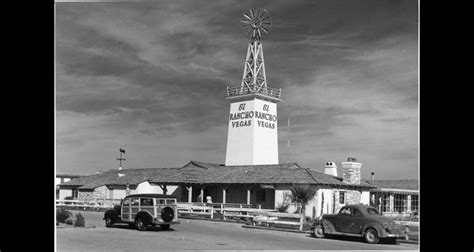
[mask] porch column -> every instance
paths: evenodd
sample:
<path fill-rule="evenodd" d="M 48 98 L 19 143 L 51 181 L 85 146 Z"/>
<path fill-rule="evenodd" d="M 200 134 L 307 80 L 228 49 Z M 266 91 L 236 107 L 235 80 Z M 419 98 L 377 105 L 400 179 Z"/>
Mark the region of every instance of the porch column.
<path fill-rule="evenodd" d="M 204 202 L 203 198 L 204 200 L 204 190 L 203 186 L 200 190 L 200 196 L 201 194 L 200 202 L 203 203 Z"/>
<path fill-rule="evenodd" d="M 250 205 L 251 193 L 251 189 L 249 188 L 247 188 L 247 205 Z"/>
<path fill-rule="evenodd" d="M 394 212 L 394 196 L 392 192 L 389 197 L 389 212 L 392 213 Z"/>
<path fill-rule="evenodd" d="M 167 193 L 167 186 L 165 185 L 158 184 L 159 186 L 162 190 L 164 195 L 168 194 Z"/>
<path fill-rule="evenodd" d="M 407 212 L 411 212 L 411 195 L 407 195 Z"/>
<path fill-rule="evenodd" d="M 192 203 L 192 186 L 188 187 L 186 186 L 187 191 L 188 189 L 188 203 Z"/>
<path fill-rule="evenodd" d="M 227 188 L 223 188 L 222 195 L 223 193 L 223 197 L 222 202 L 224 205 L 226 202 L 226 194 Z"/>

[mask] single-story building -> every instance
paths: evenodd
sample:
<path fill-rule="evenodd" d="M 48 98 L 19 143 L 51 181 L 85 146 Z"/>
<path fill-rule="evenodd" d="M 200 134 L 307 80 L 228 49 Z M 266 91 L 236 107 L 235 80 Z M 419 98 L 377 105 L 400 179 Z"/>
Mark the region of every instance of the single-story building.
<path fill-rule="evenodd" d="M 411 180 L 366 180 L 366 183 L 376 186 L 377 188 L 372 190 L 370 194 L 371 198 L 370 204 L 379 209 L 379 212 L 389 216 L 408 216 L 418 214 L 419 206 L 419 186 L 418 180 L 413 179 Z"/>
<path fill-rule="evenodd" d="M 59 199 L 60 197 L 60 192 L 59 185 L 69 181 L 80 177 L 84 175 L 74 174 L 56 174 L 55 180 L 56 190 L 56 199 Z M 63 195 L 63 199 L 65 197 L 67 197 Z"/>
<path fill-rule="evenodd" d="M 315 217 L 322 214 L 336 212 L 343 206 L 347 204 L 369 204 L 370 198 L 370 190 L 377 188 L 365 181 L 361 181 L 360 174 L 361 163 L 357 163 L 355 159 L 350 159 L 346 162 L 342 162 L 343 177 L 338 177 L 335 164 L 331 162 L 326 163 L 325 172 L 314 169 L 301 167 L 296 163 L 269 165 L 246 165 L 226 166 L 222 164 L 207 163 L 192 161 L 180 168 L 153 168 L 112 170 L 79 178 L 60 185 L 61 191 L 68 191 L 62 195 L 71 195 L 80 200 L 94 200 L 117 201 L 129 194 L 140 193 L 163 193 L 175 196 L 179 202 L 205 202 L 209 195 L 213 203 L 232 203 L 254 205 L 258 205 L 266 209 L 273 209 L 286 204 L 290 205 L 287 211 L 293 212 L 297 209 L 289 200 L 287 196 L 291 193 L 290 189 L 294 186 L 306 186 L 316 190 L 316 195 L 307 205 L 305 215 Z"/>

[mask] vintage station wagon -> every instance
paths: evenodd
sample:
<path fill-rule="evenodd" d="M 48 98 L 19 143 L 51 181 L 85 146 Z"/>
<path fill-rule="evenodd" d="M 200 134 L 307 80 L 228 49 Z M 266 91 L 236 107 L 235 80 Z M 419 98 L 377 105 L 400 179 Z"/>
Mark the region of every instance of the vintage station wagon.
<path fill-rule="evenodd" d="M 329 214 L 320 216 L 319 218 L 315 220 L 311 227 L 311 231 L 312 235 L 318 238 L 322 238 L 326 235 L 339 235 L 363 237 L 366 242 L 371 243 L 378 243 L 380 238 L 390 239 L 395 243 L 397 238 L 403 237 L 407 239 L 408 228 L 397 225 L 391 220 L 379 214 L 376 208 L 365 205 L 348 205 L 341 208 L 338 214 Z"/>
<path fill-rule="evenodd" d="M 112 209 L 105 211 L 104 218 L 106 227 L 111 227 L 116 223 L 128 223 L 130 226 L 135 227 L 140 231 L 146 230 L 147 226 L 153 226 L 160 225 L 162 230 L 168 230 L 171 224 L 179 224 L 176 198 L 170 195 L 156 194 L 136 194 L 127 196 L 122 200 L 120 205 L 117 205 Z"/>

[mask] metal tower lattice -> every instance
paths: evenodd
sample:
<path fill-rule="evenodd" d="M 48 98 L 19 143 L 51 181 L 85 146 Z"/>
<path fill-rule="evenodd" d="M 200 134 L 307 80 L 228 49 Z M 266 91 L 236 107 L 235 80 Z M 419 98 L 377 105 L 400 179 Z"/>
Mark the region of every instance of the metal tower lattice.
<path fill-rule="evenodd" d="M 262 44 L 260 40 L 264 33 L 268 33 L 271 22 L 270 14 L 264 9 L 250 9 L 249 11 L 245 12 L 241 21 L 242 23 L 241 28 L 248 28 L 247 34 L 250 34 L 251 42 L 249 43 L 245 62 L 241 85 L 240 87 L 227 87 L 227 98 L 233 98 L 237 96 L 256 94 L 274 100 L 280 101 L 281 89 L 274 89 L 267 86 L 265 67 Z"/>

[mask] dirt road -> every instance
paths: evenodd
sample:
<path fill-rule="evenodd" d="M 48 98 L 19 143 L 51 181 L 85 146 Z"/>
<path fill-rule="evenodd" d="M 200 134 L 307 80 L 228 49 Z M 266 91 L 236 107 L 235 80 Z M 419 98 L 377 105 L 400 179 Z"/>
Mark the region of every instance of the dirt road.
<path fill-rule="evenodd" d="M 417 250 L 418 246 L 414 244 L 400 244 L 396 245 L 388 244 L 367 244 L 357 240 L 337 239 L 319 239 L 313 238 L 306 234 L 274 231 L 242 228 L 242 224 L 198 220 L 180 219 L 181 224 L 172 226 L 171 230 L 165 231 L 155 228 L 149 231 L 140 232 L 125 225 L 120 225 L 113 228 L 106 228 L 102 219 L 103 213 L 91 212 L 81 212 L 86 220 L 86 225 L 95 225 L 95 228 L 65 228 L 57 229 L 57 251 L 84 250 L 102 251 L 106 250 L 123 251 L 168 250 L 230 250 L 259 250 L 263 249 L 268 250 L 276 249 L 293 250 L 300 250 L 304 249 L 321 250 L 335 249 L 342 250 L 354 249 L 359 250 Z"/>

